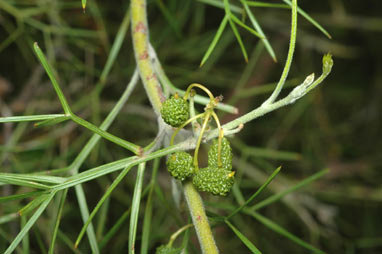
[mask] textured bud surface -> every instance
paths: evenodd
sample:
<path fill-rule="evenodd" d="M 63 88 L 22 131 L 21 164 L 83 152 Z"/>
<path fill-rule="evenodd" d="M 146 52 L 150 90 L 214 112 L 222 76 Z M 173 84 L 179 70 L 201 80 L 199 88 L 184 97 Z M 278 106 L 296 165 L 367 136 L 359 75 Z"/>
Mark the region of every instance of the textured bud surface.
<path fill-rule="evenodd" d="M 209 167 L 205 168 L 201 168 L 198 173 L 194 175 L 193 179 L 193 183 L 196 188 L 200 191 L 210 192 L 215 195 L 219 195 L 224 196 L 228 194 L 234 182 L 234 175 L 233 177 L 234 172 L 228 170 L 220 169 L 213 167 Z"/>
<path fill-rule="evenodd" d="M 175 249 L 175 248 L 164 245 L 160 245 L 162 246 L 159 246 L 156 250 L 155 254 L 180 254 L 181 251 L 179 249 Z"/>
<path fill-rule="evenodd" d="M 232 170 L 232 157 L 233 157 L 232 153 L 232 149 L 228 140 L 224 137 L 222 138 L 221 149 L 221 155 L 222 169 L 227 170 Z M 209 149 L 208 154 L 208 163 L 209 167 L 218 167 L 218 141 L 219 140 L 215 139 Z"/>
<path fill-rule="evenodd" d="M 189 119 L 189 107 L 187 101 L 182 98 L 175 95 L 165 101 L 162 106 L 161 110 L 161 114 L 164 121 L 168 124 L 174 127 L 179 127 Z"/>
<path fill-rule="evenodd" d="M 179 152 L 176 152 L 170 155 L 167 161 L 167 168 L 169 172 L 174 178 L 182 181 L 189 177 L 194 173 L 193 160 L 192 156 L 189 154 L 183 151 Z"/>

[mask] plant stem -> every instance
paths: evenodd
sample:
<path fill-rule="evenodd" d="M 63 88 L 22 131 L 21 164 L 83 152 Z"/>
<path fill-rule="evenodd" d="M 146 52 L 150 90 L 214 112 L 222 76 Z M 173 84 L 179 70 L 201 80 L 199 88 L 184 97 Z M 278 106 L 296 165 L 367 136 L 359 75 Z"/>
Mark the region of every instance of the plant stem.
<path fill-rule="evenodd" d="M 265 104 L 269 104 L 274 102 L 277 98 L 283 87 L 289 72 L 292 61 L 296 42 L 297 26 L 297 0 L 293 0 L 292 3 L 292 11 L 291 30 L 291 34 L 289 48 L 287 59 L 280 79 L 275 89 L 271 95 L 264 103 Z"/>
<path fill-rule="evenodd" d="M 144 87 L 151 103 L 157 115 L 160 115 L 160 110 L 162 103 L 165 99 L 159 82 L 156 75 L 152 64 L 150 60 L 149 53 L 149 33 L 147 20 L 146 13 L 146 0 L 132 0 L 131 3 L 132 31 L 133 44 L 134 48 L 135 56 L 137 64 Z"/>
<path fill-rule="evenodd" d="M 198 154 L 202 139 L 207 126 L 207 124 L 210 118 L 212 109 L 210 110 L 205 112 L 204 121 L 201 129 L 199 135 L 198 139 L 194 153 L 194 162 L 195 172 L 197 172 L 199 171 L 198 162 Z"/>
<path fill-rule="evenodd" d="M 186 182 L 184 185 L 184 191 L 185 195 L 190 211 L 192 218 L 202 251 L 202 253 L 209 254 L 214 254 L 219 253 L 215 242 L 212 233 L 204 208 L 202 200 L 199 194 L 191 182 Z"/>

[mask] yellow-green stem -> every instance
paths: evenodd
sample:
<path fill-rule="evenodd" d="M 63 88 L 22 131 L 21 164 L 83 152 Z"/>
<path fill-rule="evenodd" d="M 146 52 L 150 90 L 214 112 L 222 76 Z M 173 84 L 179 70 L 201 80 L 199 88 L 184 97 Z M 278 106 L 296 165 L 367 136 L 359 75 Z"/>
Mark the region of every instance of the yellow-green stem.
<path fill-rule="evenodd" d="M 205 114 L 206 113 L 203 113 L 199 114 L 189 119 L 183 124 L 175 130 L 171 137 L 170 144 L 171 147 L 174 143 L 175 136 L 179 133 L 178 132 L 188 124 L 195 120 L 204 116 Z"/>
<path fill-rule="evenodd" d="M 202 138 L 204 133 L 212 111 L 208 111 L 204 113 L 206 114 L 205 116 L 203 124 L 201 129 L 199 135 L 196 146 L 194 153 L 194 166 L 197 173 L 199 169 L 198 164 L 198 153 L 201 143 Z"/>
<path fill-rule="evenodd" d="M 218 166 L 219 168 L 222 167 L 221 156 L 221 147 L 222 139 L 224 135 L 224 132 L 222 128 L 221 127 L 220 122 L 218 118 L 218 117 L 214 111 L 212 111 L 212 115 L 215 120 L 216 123 L 219 130 L 218 143 Z"/>
<path fill-rule="evenodd" d="M 201 89 L 205 92 L 206 92 L 208 96 L 209 96 L 211 101 L 215 100 L 214 99 L 213 95 L 212 94 L 207 88 L 202 85 L 197 83 L 192 83 L 194 84 L 189 85 L 184 96 L 185 99 L 188 99 L 188 97 L 192 88 L 195 87 L 197 87 Z"/>
<path fill-rule="evenodd" d="M 162 103 L 165 99 L 163 94 L 162 89 L 158 80 L 149 56 L 149 36 L 147 19 L 146 8 L 146 0 L 131 0 L 131 7 L 132 31 L 133 43 L 136 61 L 139 69 L 140 75 L 142 81 L 147 94 L 156 114 L 160 116 L 160 110 Z"/>
<path fill-rule="evenodd" d="M 179 229 L 173 234 L 171 235 L 170 240 L 168 244 L 169 247 L 171 247 L 173 243 L 179 235 L 189 228 L 193 226 L 193 224 L 188 224 Z"/>
<path fill-rule="evenodd" d="M 189 207 L 193 222 L 203 254 L 215 254 L 219 253 L 218 249 L 214 240 L 207 216 L 206 216 L 202 200 L 199 194 L 191 182 L 186 182 L 184 185 L 184 191 L 187 202 Z"/>

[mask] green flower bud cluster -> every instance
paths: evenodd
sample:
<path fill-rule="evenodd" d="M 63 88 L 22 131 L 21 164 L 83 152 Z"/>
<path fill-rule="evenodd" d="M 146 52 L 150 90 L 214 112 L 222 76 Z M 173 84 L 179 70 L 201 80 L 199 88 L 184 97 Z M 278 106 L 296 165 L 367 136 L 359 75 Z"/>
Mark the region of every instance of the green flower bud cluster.
<path fill-rule="evenodd" d="M 170 155 L 167 161 L 167 168 L 169 172 L 174 178 L 182 181 L 193 176 L 192 180 L 195 187 L 200 191 L 209 192 L 215 195 L 227 196 L 234 183 L 234 172 L 232 171 L 232 150 L 229 141 L 223 137 L 221 144 L 221 168 L 218 164 L 218 141 L 214 140 L 208 152 L 208 168 L 202 168 L 195 174 L 195 168 L 193 164 L 193 159 L 191 155 L 183 151 L 174 153 Z"/>
<path fill-rule="evenodd" d="M 200 169 L 193 177 L 193 183 L 196 188 L 201 191 L 209 192 L 216 195 L 226 196 L 229 192 L 233 185 L 234 181 L 234 172 L 230 170 L 232 170 L 232 150 L 229 141 L 223 137 L 221 143 L 221 165 L 219 168 L 218 161 L 218 141 L 214 140 L 208 152 L 208 167 Z"/>
<path fill-rule="evenodd" d="M 183 151 L 179 152 L 176 152 L 170 155 L 167 161 L 167 168 L 169 172 L 174 178 L 182 181 L 186 179 L 187 178 L 192 176 L 194 172 L 193 159 L 191 155 Z"/>
<path fill-rule="evenodd" d="M 156 250 L 155 254 L 179 254 L 182 252 L 178 249 L 176 249 L 172 247 L 166 245 L 163 245 L 159 246 Z"/>
<path fill-rule="evenodd" d="M 164 102 L 161 109 L 161 114 L 162 118 L 165 122 L 166 123 L 174 127 L 179 127 L 189 119 L 189 107 L 187 101 L 183 98 L 178 96 L 178 94 L 175 94 L 175 95 L 165 101 Z"/>

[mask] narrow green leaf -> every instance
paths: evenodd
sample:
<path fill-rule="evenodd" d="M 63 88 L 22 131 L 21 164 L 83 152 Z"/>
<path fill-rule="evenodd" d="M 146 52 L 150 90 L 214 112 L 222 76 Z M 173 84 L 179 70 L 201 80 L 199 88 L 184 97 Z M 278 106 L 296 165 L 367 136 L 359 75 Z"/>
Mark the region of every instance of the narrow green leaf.
<path fill-rule="evenodd" d="M 278 192 L 277 193 L 262 201 L 251 207 L 250 209 L 254 211 L 262 208 L 266 206 L 279 200 L 288 194 L 301 188 L 320 178 L 329 172 L 329 170 L 328 169 L 324 169 L 309 177 L 288 188 L 285 190 Z"/>
<path fill-rule="evenodd" d="M 219 0 L 198 0 L 198 2 L 204 3 L 212 6 L 224 9 L 225 7 L 224 3 L 223 3 Z M 231 12 L 236 12 L 234 13 L 242 14 L 242 9 L 239 7 L 235 5 L 231 4 L 229 4 L 229 8 Z"/>
<path fill-rule="evenodd" d="M 260 250 L 258 250 L 252 242 L 246 237 L 235 227 L 227 220 L 225 220 L 225 222 L 231 229 L 242 242 L 253 252 L 251 253 L 260 254 L 261 254 Z"/>
<path fill-rule="evenodd" d="M 128 243 L 129 248 L 128 253 L 130 254 L 134 254 L 135 252 L 135 243 L 137 228 L 138 218 L 140 205 L 144 175 L 146 164 L 145 162 L 139 164 L 138 169 L 135 185 L 133 196 L 132 204 L 131 217 L 130 215 L 129 237 L 129 245 Z"/>
<path fill-rule="evenodd" d="M 37 56 L 44 68 L 49 77 L 56 92 L 58 96 L 65 113 L 65 114 L 70 115 L 71 115 L 71 111 L 66 99 L 59 85 L 55 76 L 55 74 L 52 68 L 48 62 L 44 54 L 39 47 L 36 41 L 34 44 L 34 50 Z"/>
<path fill-rule="evenodd" d="M 287 4 L 279 4 L 271 3 L 256 1 L 245 1 L 248 6 L 255 7 L 259 7 L 278 8 L 291 8 L 293 3 L 289 0 L 282 0 Z M 311 23 L 318 29 L 326 36 L 330 39 L 332 38 L 328 31 L 325 29 L 307 13 L 299 7 L 297 7 L 297 9 L 298 13 Z"/>
<path fill-rule="evenodd" d="M 247 4 L 246 1 L 242 0 L 241 1 L 252 25 L 255 29 L 263 38 L 261 38 L 261 39 L 265 46 L 268 52 L 274 61 L 277 62 L 277 59 L 274 51 L 268 40 L 265 35 L 261 27 L 257 21 L 255 17 L 250 9 Z"/>
<path fill-rule="evenodd" d="M 55 125 L 59 123 L 63 122 L 70 119 L 70 117 L 68 116 L 63 116 L 59 117 L 42 121 L 34 124 L 34 127 L 42 127 Z"/>
<path fill-rule="evenodd" d="M 35 121 L 36 121 L 52 119 L 59 117 L 65 117 L 65 114 L 50 114 L 48 115 L 39 115 L 21 116 L 2 117 L 0 117 L 0 123 L 15 122 Z"/>
<path fill-rule="evenodd" d="M 229 2 L 228 0 L 224 0 L 224 4 L 226 15 L 228 16 L 228 20 L 231 27 L 236 38 L 238 42 L 244 57 L 245 61 L 248 62 L 248 56 L 245 47 L 241 38 L 240 34 L 237 29 L 234 22 L 232 21 L 232 17 L 234 17 L 229 7 Z"/>
<path fill-rule="evenodd" d="M 108 188 L 95 207 L 86 221 L 79 234 L 75 243 L 75 248 L 77 248 L 86 230 L 94 217 L 100 208 L 107 198 L 109 198 L 112 192 L 123 179 L 129 171 L 130 171 L 131 167 L 126 167 L 117 177 Z"/>
<path fill-rule="evenodd" d="M 30 254 L 30 247 L 29 234 L 27 234 L 23 237 L 22 242 L 22 246 L 23 254 Z M 25 225 L 27 220 L 27 217 L 25 216 L 21 216 L 20 225 L 22 229 Z"/>
<path fill-rule="evenodd" d="M 107 197 L 104 203 L 101 207 L 99 212 L 99 216 L 97 218 L 97 223 L 96 221 L 97 226 L 96 231 L 96 236 L 98 240 L 101 239 L 102 239 L 103 233 L 107 222 L 110 205 L 111 196 L 110 196 L 108 197 Z"/>
<path fill-rule="evenodd" d="M 244 2 L 249 6 L 254 7 L 260 7 L 277 8 L 284 8 L 288 9 L 289 7 L 287 5 L 283 4 L 270 3 L 257 1 L 241 1 Z"/>
<path fill-rule="evenodd" d="M 81 186 L 80 184 L 75 186 L 75 190 L 78 202 L 81 215 L 82 221 L 86 222 L 89 217 L 89 210 L 87 204 L 87 200 L 82 185 Z M 88 226 L 86 231 L 91 249 L 93 254 L 98 254 L 100 253 L 97 241 L 96 236 L 93 225 L 91 222 Z"/>
<path fill-rule="evenodd" d="M 162 0 L 157 0 L 155 1 L 158 7 L 166 19 L 170 26 L 173 30 L 178 38 L 181 38 L 181 31 L 179 27 L 179 23 L 169 10 L 166 7 Z"/>
<path fill-rule="evenodd" d="M 56 216 L 54 225 L 52 237 L 51 242 L 49 248 L 49 254 L 54 254 L 54 248 L 58 232 L 61 219 L 62 213 L 68 190 L 69 189 L 62 190 L 60 202 L 59 206 L 57 210 L 57 216 Z"/>
<path fill-rule="evenodd" d="M 125 12 L 125 14 L 117 33 L 112 46 L 109 53 L 104 67 L 101 74 L 99 82 L 100 83 L 104 84 L 106 81 L 111 69 L 114 64 L 117 57 L 120 51 L 122 45 L 126 37 L 126 34 L 129 28 L 130 20 L 130 8 L 128 8 Z M 97 90 L 100 91 L 100 88 L 97 87 Z M 133 81 L 134 79 L 134 75 L 132 79 Z"/>
<path fill-rule="evenodd" d="M 209 57 L 216 46 L 217 43 L 221 37 L 222 34 L 227 24 L 228 18 L 228 17 L 229 16 L 225 15 L 215 35 L 206 52 L 204 55 L 200 64 L 200 67 L 202 67 Z"/>
<path fill-rule="evenodd" d="M 317 28 L 325 35 L 330 39 L 332 38 L 330 34 L 316 21 L 309 15 L 303 10 L 299 7 L 297 5 L 297 10 L 300 15 L 301 15 L 311 23 Z M 292 2 L 289 0 L 283 0 L 283 2 L 287 3 L 291 8 L 292 6 Z"/>
<path fill-rule="evenodd" d="M 4 254 L 11 254 L 16 248 L 20 242 L 25 236 L 29 231 L 30 229 L 41 215 L 48 205 L 54 196 L 56 192 L 54 191 L 50 193 L 40 206 L 27 222 L 25 225 L 14 239 L 10 245 L 5 251 Z"/>
<path fill-rule="evenodd" d="M 0 204 L 3 203 L 16 200 L 22 199 L 42 194 L 42 191 L 34 191 L 30 192 L 19 194 L 12 195 L 1 197 L 0 198 Z"/>
<path fill-rule="evenodd" d="M 47 199 L 50 196 L 48 195 L 50 194 L 44 193 L 37 197 L 22 208 L 17 212 L 21 215 L 19 216 L 24 216 L 28 214 L 28 213 L 34 209 Z"/>
<path fill-rule="evenodd" d="M 99 248 L 102 250 L 110 240 L 126 222 L 131 211 L 131 206 L 129 209 L 125 211 L 122 215 L 112 227 L 104 236 L 100 243 L 99 244 Z"/>
<path fill-rule="evenodd" d="M 101 129 L 87 121 L 73 114 L 71 114 L 71 119 L 78 124 L 96 133 L 106 139 L 136 154 L 140 154 L 141 150 L 140 146 L 137 145 L 120 138 Z"/>
<path fill-rule="evenodd" d="M 232 14 L 230 17 L 234 22 L 242 27 L 247 30 L 254 35 L 260 38 L 260 39 L 264 39 L 265 37 L 259 34 L 258 32 L 246 25 L 234 15 Z"/>
<path fill-rule="evenodd" d="M 8 184 L 11 184 L 21 186 L 29 187 L 33 188 L 47 190 L 45 189 L 50 189 L 51 187 L 46 185 L 34 182 L 33 181 L 20 179 L 16 177 L 10 177 L 2 175 L 0 175 L 0 182 Z"/>
<path fill-rule="evenodd" d="M 2 178 L 6 178 L 13 179 L 28 181 L 40 183 L 57 184 L 62 183 L 66 181 L 66 178 L 62 177 L 54 176 L 41 175 L 33 174 L 27 174 L 9 173 L 0 173 L 0 182 Z"/>
<path fill-rule="evenodd" d="M 249 215 L 250 215 L 256 219 L 264 225 L 277 233 L 284 236 L 285 237 L 296 243 L 302 247 L 319 254 L 324 254 L 326 253 L 322 251 L 313 246 L 287 231 L 287 230 L 283 228 L 269 219 L 263 216 L 258 213 L 248 210 L 250 209 L 245 209 L 245 212 Z"/>
<path fill-rule="evenodd" d="M 235 215 L 239 212 L 251 202 L 252 202 L 254 198 L 260 194 L 268 185 L 277 175 L 280 171 L 281 170 L 281 166 L 279 167 L 278 167 L 258 190 L 242 205 L 236 209 L 236 210 L 226 217 L 226 219 L 228 219 Z"/>
<path fill-rule="evenodd" d="M 160 159 L 158 158 L 154 160 L 154 162 L 153 169 L 151 178 L 149 192 L 147 200 L 144 214 L 144 218 L 142 231 L 141 250 L 141 254 L 146 254 L 148 253 L 149 245 L 149 239 L 151 231 L 152 208 L 153 206 L 152 202 L 154 190 L 154 187 L 156 183 L 156 177 L 160 163 Z"/>
<path fill-rule="evenodd" d="M 0 225 L 6 223 L 7 223 L 16 219 L 20 217 L 18 213 L 10 213 L 12 214 L 8 214 L 0 217 Z"/>
<path fill-rule="evenodd" d="M 245 61 L 248 62 L 248 56 L 244 45 L 240 35 L 235 25 L 231 19 L 229 19 L 229 22 L 232 29 L 237 40 L 239 44 L 244 57 Z"/>

